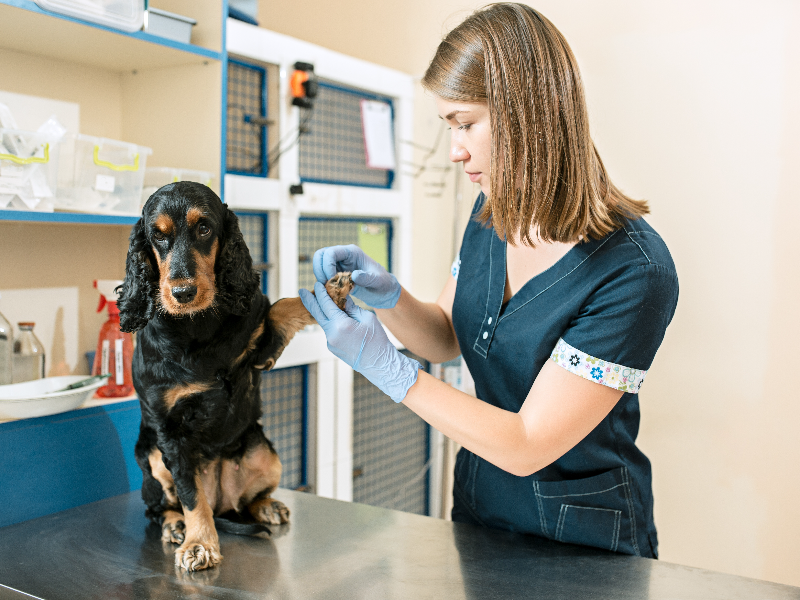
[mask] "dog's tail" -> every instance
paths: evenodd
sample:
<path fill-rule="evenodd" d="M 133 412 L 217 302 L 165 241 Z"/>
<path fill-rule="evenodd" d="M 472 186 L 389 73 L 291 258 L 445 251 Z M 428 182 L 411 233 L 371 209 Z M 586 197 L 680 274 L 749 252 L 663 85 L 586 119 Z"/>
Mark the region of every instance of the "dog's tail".
<path fill-rule="evenodd" d="M 221 531 L 238 535 L 255 535 L 261 533 L 272 534 L 271 528 L 263 524 L 255 522 L 244 522 L 215 516 L 214 521 L 217 529 Z"/>

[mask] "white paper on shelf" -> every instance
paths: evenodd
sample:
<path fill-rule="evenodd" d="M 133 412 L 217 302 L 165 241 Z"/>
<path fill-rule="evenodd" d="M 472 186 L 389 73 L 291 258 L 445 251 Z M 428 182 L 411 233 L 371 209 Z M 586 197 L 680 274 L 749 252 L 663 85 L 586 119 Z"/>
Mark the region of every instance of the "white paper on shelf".
<path fill-rule="evenodd" d="M 391 105 L 386 102 L 371 100 L 361 100 L 361 109 L 362 125 L 365 143 L 366 161 L 368 167 L 379 169 L 394 169 L 396 165 Z"/>

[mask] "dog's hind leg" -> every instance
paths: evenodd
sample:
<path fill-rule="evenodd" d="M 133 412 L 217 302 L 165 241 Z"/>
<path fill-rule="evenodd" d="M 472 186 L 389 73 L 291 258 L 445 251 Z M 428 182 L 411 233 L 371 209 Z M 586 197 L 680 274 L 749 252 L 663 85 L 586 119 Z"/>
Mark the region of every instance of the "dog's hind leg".
<path fill-rule="evenodd" d="M 276 452 L 263 435 L 263 431 L 258 431 L 260 439 L 250 447 L 240 461 L 240 466 L 237 470 L 241 473 L 241 480 L 247 482 L 245 488 L 241 492 L 242 496 L 251 499 L 247 505 L 247 509 L 255 520 L 266 525 L 277 525 L 289 523 L 290 510 L 280 501 L 269 496 L 278 486 L 282 472 L 282 464 Z"/>
<path fill-rule="evenodd" d="M 178 511 L 168 509 L 164 511 L 163 515 L 162 532 L 162 541 L 177 544 L 182 544 L 185 539 L 185 522 L 183 513 Z"/>

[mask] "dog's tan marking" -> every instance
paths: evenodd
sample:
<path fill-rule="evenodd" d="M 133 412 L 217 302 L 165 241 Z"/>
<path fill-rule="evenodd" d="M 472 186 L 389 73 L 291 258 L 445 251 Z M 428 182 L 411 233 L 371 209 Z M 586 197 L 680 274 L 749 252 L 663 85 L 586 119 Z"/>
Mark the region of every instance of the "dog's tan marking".
<path fill-rule="evenodd" d="M 179 385 L 165 391 L 163 397 L 163 401 L 167 408 L 170 409 L 181 399 L 192 395 L 205 392 L 212 388 L 211 383 L 195 382 L 196 383 L 191 383 Z"/>
<path fill-rule="evenodd" d="M 153 476 L 161 485 L 169 506 L 177 509 L 180 505 L 176 491 L 174 481 L 170 472 L 164 464 L 162 453 L 158 448 L 154 448 L 148 457 L 149 462 Z"/>
<path fill-rule="evenodd" d="M 177 544 L 183 543 L 185 536 L 185 525 L 183 513 L 172 510 L 166 510 L 163 514 L 164 520 L 162 524 L 162 541 Z"/>
<path fill-rule="evenodd" d="M 158 248 L 153 247 L 152 249 L 155 256 L 160 275 L 159 279 L 160 287 L 164 286 L 168 278 L 169 270 L 169 262 L 171 257 L 171 253 L 167 255 L 165 259 L 162 260 L 161 256 L 157 249 Z"/>
<path fill-rule="evenodd" d="M 171 290 L 172 286 L 169 276 L 172 253 L 167 254 L 163 259 L 157 249 L 153 247 L 153 252 L 155 256 L 159 272 L 159 297 L 161 306 L 169 312 L 173 312 L 170 309 L 173 304 L 177 304 L 172 296 Z"/>
<path fill-rule="evenodd" d="M 167 215 L 162 213 L 157 216 L 154 222 L 154 227 L 163 234 L 167 235 L 171 234 L 174 229 L 174 223 L 172 219 Z"/>
<path fill-rule="evenodd" d="M 234 367 L 241 363 L 248 354 L 254 350 L 264 331 L 264 324 L 262 321 L 252 333 L 246 347 L 242 353 L 234 360 L 233 365 Z"/>
<path fill-rule="evenodd" d="M 218 458 L 203 464 L 200 468 L 200 477 L 207 500 L 212 509 L 215 515 L 223 514 L 218 509 L 220 502 L 220 481 L 219 477 L 221 469 L 222 460 Z"/>
<path fill-rule="evenodd" d="M 203 211 L 198 208 L 194 207 L 187 210 L 186 217 L 186 221 L 189 226 L 194 226 L 204 215 Z"/>
<path fill-rule="evenodd" d="M 272 493 L 278 486 L 282 472 L 282 465 L 278 455 L 265 444 L 250 449 L 239 461 L 229 460 L 222 460 L 219 484 L 221 489 L 215 511 L 220 514 L 230 510 L 241 511 L 252 502 L 254 498 Z"/>
<path fill-rule="evenodd" d="M 190 312 L 205 310 L 211 306 L 214 302 L 216 290 L 216 280 L 215 265 L 217 257 L 219 241 L 215 240 L 210 251 L 207 255 L 202 255 L 196 250 L 192 251 L 196 267 L 196 271 L 194 283 L 197 287 L 197 295 L 193 301 L 187 305 L 191 307 Z"/>
<path fill-rule="evenodd" d="M 215 566 L 223 559 L 220 553 L 219 540 L 213 519 L 213 513 L 207 499 L 200 474 L 195 475 L 195 483 L 197 491 L 195 508 L 189 511 L 184 506 L 184 518 L 186 526 L 185 540 L 177 550 L 175 555 L 176 565 L 190 571 L 200 570 Z"/>

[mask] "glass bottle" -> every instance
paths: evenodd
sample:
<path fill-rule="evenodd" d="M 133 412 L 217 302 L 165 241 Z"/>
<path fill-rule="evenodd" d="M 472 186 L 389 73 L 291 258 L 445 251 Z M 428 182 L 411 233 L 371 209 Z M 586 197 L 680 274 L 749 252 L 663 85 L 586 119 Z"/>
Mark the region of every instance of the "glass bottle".
<path fill-rule="evenodd" d="M 32 322 L 18 322 L 20 334 L 14 341 L 13 370 L 13 382 L 17 383 L 44 378 L 44 370 L 45 356 L 44 347 L 32 331 L 36 324 Z"/>
<path fill-rule="evenodd" d="M 5 317 L 0 312 L 0 385 L 12 384 L 12 365 L 13 343 L 13 334 L 11 325 Z"/>

